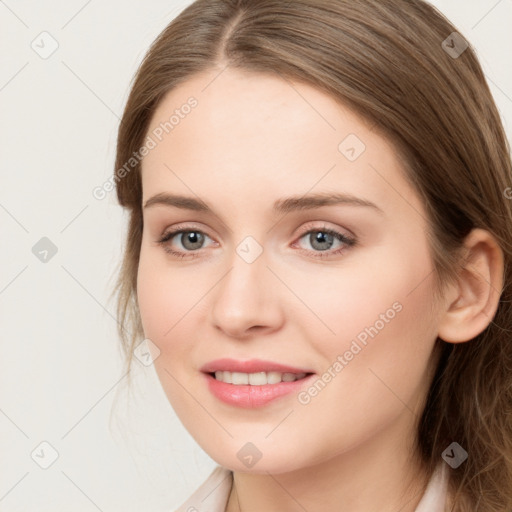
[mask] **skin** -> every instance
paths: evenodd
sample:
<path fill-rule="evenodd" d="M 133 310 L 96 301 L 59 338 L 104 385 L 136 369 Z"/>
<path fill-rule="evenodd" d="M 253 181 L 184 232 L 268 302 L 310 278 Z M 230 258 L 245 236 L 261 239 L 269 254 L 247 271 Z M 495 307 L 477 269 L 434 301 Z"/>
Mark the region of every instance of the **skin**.
<path fill-rule="evenodd" d="M 166 395 L 186 429 L 216 462 L 234 471 L 234 484 L 226 511 L 339 511 L 342 502 L 344 511 L 414 512 L 428 482 L 413 453 L 414 433 L 432 377 L 432 352 L 437 335 L 449 342 L 467 341 L 485 328 L 497 308 L 503 259 L 493 239 L 484 230 L 475 230 L 468 242 L 472 267 L 434 303 L 432 266 L 426 235 L 426 213 L 417 194 L 406 182 L 398 155 L 392 145 L 360 117 L 319 90 L 276 77 L 230 69 L 195 76 L 166 95 L 155 112 L 148 135 L 193 95 L 199 104 L 142 160 L 143 203 L 162 191 L 202 199 L 216 214 L 156 205 L 145 208 L 137 292 L 144 333 L 161 351 L 153 363 Z M 308 369 L 320 376 L 343 354 L 361 331 L 372 325 L 398 300 L 403 309 L 305 406 L 292 394 L 251 411 L 223 403 L 210 393 L 199 370 L 203 364 L 223 356 L 241 360 L 259 358 Z M 350 193 L 375 203 L 383 211 L 354 205 L 333 205 L 281 214 L 271 212 L 273 201 L 286 197 L 322 192 Z M 168 254 L 157 240 L 176 225 L 207 235 L 200 249 L 187 250 L 178 234 L 166 246 L 187 255 L 184 259 Z M 306 233 L 326 227 L 357 239 L 357 244 L 333 255 L 344 244 L 334 239 L 332 248 L 322 251 Z M 353 163 L 337 149 L 347 134 L 355 134 L 367 148 Z M 264 251 L 250 264 L 236 253 L 237 245 L 250 234 Z M 261 451 L 263 457 L 249 470 L 236 455 L 248 441 Z"/>

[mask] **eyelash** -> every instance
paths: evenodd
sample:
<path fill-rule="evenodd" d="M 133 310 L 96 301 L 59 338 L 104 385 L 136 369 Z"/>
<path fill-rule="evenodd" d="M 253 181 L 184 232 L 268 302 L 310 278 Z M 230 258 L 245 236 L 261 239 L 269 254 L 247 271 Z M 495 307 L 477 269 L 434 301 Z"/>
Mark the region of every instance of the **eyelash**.
<path fill-rule="evenodd" d="M 343 234 L 335 230 L 325 227 L 316 227 L 306 231 L 299 236 L 298 240 L 312 233 L 324 233 L 332 236 L 336 239 L 344 244 L 344 246 L 334 251 L 313 251 L 302 249 L 302 250 L 315 253 L 315 258 L 323 258 L 335 256 L 356 245 L 357 241 L 356 239 Z M 167 253 L 179 258 L 193 258 L 197 257 L 200 250 L 183 252 L 174 251 L 167 244 L 175 235 L 186 233 L 199 233 L 206 236 L 209 236 L 201 230 L 189 228 L 186 229 L 180 226 L 172 230 L 164 233 L 161 238 L 156 241 Z"/>

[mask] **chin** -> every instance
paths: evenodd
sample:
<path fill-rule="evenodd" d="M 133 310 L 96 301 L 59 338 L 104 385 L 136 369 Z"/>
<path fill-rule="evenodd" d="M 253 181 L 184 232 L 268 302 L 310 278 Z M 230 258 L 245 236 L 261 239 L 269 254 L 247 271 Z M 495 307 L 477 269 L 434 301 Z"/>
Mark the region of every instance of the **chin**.
<path fill-rule="evenodd" d="M 207 454 L 218 464 L 232 471 L 251 474 L 276 474 L 285 473 L 297 470 L 310 465 L 305 460 L 297 459 L 297 449 L 288 452 L 282 451 L 269 453 L 271 449 L 261 448 L 259 451 L 255 444 L 244 443 L 240 448 L 238 446 L 230 448 L 216 446 L 218 450 L 207 450 L 203 447 Z M 232 451 L 233 455 L 226 456 L 226 451 Z"/>

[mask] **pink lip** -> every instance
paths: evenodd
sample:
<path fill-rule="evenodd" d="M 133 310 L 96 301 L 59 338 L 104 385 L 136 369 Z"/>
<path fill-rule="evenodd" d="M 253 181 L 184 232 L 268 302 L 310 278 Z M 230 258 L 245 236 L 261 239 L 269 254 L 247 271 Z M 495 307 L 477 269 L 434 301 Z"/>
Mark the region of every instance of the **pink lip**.
<path fill-rule="evenodd" d="M 201 369 L 204 374 L 210 392 L 222 402 L 232 405 L 245 408 L 254 408 L 261 407 L 274 400 L 297 391 L 314 377 L 311 371 L 262 360 L 238 361 L 230 359 L 219 359 L 204 365 Z M 276 384 L 268 384 L 259 386 L 253 385 L 233 385 L 216 380 L 211 374 L 216 371 L 223 371 L 251 373 L 276 371 L 282 373 L 309 374 L 305 378 L 291 382 L 283 382 Z"/>
<path fill-rule="evenodd" d="M 297 374 L 304 373 L 312 373 L 311 369 L 302 369 L 268 361 L 256 359 L 245 361 L 239 361 L 227 358 L 213 360 L 200 368 L 201 371 L 207 373 L 212 373 L 216 371 L 225 371 L 246 373 L 269 372 L 274 371 L 284 373 L 293 373 Z"/>
<path fill-rule="evenodd" d="M 298 392 L 301 387 L 307 382 L 309 383 L 314 374 L 309 375 L 302 379 L 291 382 L 283 382 L 276 384 L 268 384 L 259 386 L 251 385 L 235 385 L 222 382 L 217 380 L 211 374 L 204 374 L 209 388 L 210 392 L 220 400 L 228 404 L 244 408 L 255 408 L 263 406 L 276 399 L 293 392 Z"/>

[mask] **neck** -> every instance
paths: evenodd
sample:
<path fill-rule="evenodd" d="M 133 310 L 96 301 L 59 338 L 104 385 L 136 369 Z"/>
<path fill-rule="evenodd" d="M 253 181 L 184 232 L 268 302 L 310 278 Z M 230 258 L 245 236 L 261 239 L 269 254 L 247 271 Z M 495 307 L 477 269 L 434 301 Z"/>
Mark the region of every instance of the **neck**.
<path fill-rule="evenodd" d="M 403 432 L 403 423 L 399 421 L 364 443 L 348 451 L 332 457 L 327 457 L 321 462 L 308 467 L 301 467 L 284 473 L 272 474 L 269 470 L 261 474 L 234 472 L 232 488 L 227 507 L 225 512 L 302 512 L 306 511 L 325 512 L 358 512 L 379 510 L 381 512 L 414 512 L 423 495 L 430 476 L 426 474 L 419 463 L 414 461 L 410 454 L 414 453 L 412 439 L 404 443 Z M 410 411 L 405 410 L 404 415 L 411 415 Z"/>

